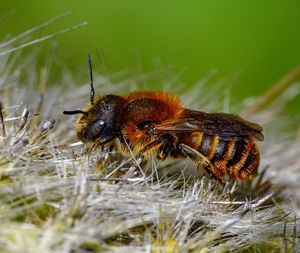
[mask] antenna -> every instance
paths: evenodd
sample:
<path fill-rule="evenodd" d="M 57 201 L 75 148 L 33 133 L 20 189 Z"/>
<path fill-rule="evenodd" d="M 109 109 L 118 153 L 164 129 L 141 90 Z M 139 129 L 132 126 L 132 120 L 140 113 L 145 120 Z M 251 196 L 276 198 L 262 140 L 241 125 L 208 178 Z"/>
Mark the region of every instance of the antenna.
<path fill-rule="evenodd" d="M 63 114 L 69 115 L 80 114 L 78 113 L 84 114 L 87 118 L 88 116 L 88 112 L 83 111 L 79 110 L 75 110 L 71 111 L 63 111 Z"/>
<path fill-rule="evenodd" d="M 91 60 L 89 55 L 87 55 L 88 64 L 89 72 L 90 88 L 91 88 L 90 95 L 90 102 L 93 106 L 94 104 L 94 98 L 95 92 L 93 84 L 92 68 Z"/>

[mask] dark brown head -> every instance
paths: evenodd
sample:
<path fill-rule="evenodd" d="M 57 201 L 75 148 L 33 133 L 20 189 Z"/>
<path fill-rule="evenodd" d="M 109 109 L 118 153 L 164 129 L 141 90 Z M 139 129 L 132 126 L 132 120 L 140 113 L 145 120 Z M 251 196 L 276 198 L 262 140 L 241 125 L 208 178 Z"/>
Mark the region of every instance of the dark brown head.
<path fill-rule="evenodd" d="M 94 101 L 94 91 L 92 73 L 92 67 L 89 55 L 88 58 L 88 64 L 89 70 L 91 91 L 90 92 L 90 101 L 91 105 L 84 111 L 79 110 L 69 111 L 64 111 L 63 114 L 81 114 L 77 121 L 76 125 L 77 137 L 83 142 L 96 142 L 99 144 L 103 144 L 107 143 L 120 136 L 123 110 L 125 103 L 125 99 L 120 96 L 112 95 L 106 95 L 97 99 L 98 100 Z"/>
<path fill-rule="evenodd" d="M 79 113 L 83 114 L 77 119 L 76 127 L 77 137 L 83 142 L 96 142 L 100 144 L 104 144 L 111 141 L 116 138 L 120 136 L 121 131 L 121 127 L 123 115 L 123 110 L 125 103 L 125 99 L 119 96 L 113 95 L 106 95 L 96 100 L 96 102 L 92 105 L 85 111 L 75 110 L 77 111 L 64 111 L 65 114 L 72 114 Z"/>
<path fill-rule="evenodd" d="M 94 105 L 90 106 L 86 112 L 88 114 L 83 114 L 78 118 L 76 126 L 77 132 L 77 136 L 81 141 L 86 142 L 92 142 L 96 141 L 100 144 L 104 144 L 111 141 L 115 138 L 120 136 L 121 127 L 123 114 L 123 110 L 125 103 L 125 99 L 119 96 L 113 95 L 107 95 L 97 100 Z"/>

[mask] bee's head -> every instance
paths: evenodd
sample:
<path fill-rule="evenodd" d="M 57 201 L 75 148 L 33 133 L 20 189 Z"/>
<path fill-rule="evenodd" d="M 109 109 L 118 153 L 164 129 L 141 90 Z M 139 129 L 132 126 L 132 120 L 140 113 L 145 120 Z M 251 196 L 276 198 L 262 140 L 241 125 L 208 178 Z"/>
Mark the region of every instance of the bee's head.
<path fill-rule="evenodd" d="M 96 142 L 99 144 L 104 144 L 109 142 L 120 135 L 120 129 L 125 99 L 119 96 L 113 95 L 108 95 L 98 98 L 94 103 L 94 93 L 95 95 L 93 84 L 92 68 L 91 61 L 89 56 L 87 56 L 88 62 L 90 82 L 90 102 L 91 104 L 86 111 L 77 110 L 71 111 L 64 111 L 63 114 L 82 114 L 78 119 L 76 124 L 77 136 L 82 142 Z"/>
<path fill-rule="evenodd" d="M 125 102 L 125 99 L 119 96 L 113 95 L 107 95 L 100 98 L 85 111 L 65 111 L 64 114 L 70 114 L 81 113 L 82 115 L 78 118 L 76 126 L 77 132 L 77 137 L 83 142 L 96 142 L 100 144 L 104 144 L 112 140 L 120 135 L 121 128 L 122 115 Z"/>

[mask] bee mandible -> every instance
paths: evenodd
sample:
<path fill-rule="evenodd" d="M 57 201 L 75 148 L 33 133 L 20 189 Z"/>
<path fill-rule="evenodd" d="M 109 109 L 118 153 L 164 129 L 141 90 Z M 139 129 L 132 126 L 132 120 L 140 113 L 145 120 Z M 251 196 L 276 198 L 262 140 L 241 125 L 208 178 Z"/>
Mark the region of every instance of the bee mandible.
<path fill-rule="evenodd" d="M 94 92 L 91 61 L 88 55 L 91 91 L 90 96 L 90 105 L 84 110 L 64 111 L 63 114 L 81 114 L 76 123 L 76 131 L 78 139 L 85 143 L 96 143 L 101 146 L 110 144 L 119 139 L 121 153 L 127 156 L 134 155 L 137 162 L 155 156 L 158 160 L 163 160 L 168 157 L 181 158 L 189 158 L 195 163 L 196 167 L 204 169 L 208 175 L 223 183 L 222 178 L 225 174 L 234 179 L 250 179 L 256 176 L 260 158 L 259 151 L 254 139 L 261 141 L 264 139 L 261 125 L 247 121 L 236 115 L 224 113 L 208 113 L 184 108 L 178 97 L 165 91 L 148 91 L 134 92 L 121 96 L 111 94 L 98 97 L 94 101 Z"/>

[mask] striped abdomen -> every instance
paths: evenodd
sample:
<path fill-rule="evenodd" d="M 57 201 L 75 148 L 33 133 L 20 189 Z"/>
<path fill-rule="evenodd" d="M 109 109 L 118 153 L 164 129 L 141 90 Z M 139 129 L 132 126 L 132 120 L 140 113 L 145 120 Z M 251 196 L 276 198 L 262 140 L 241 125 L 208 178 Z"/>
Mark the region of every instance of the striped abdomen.
<path fill-rule="evenodd" d="M 189 138 L 185 137 L 185 144 L 191 147 L 209 159 L 214 166 L 215 174 L 219 177 L 223 176 L 224 174 L 228 174 L 230 177 L 243 179 L 250 178 L 256 175 L 259 162 L 260 158 L 258 149 L 256 145 L 250 136 L 248 136 L 241 138 L 234 137 L 230 140 L 222 140 L 219 136 L 200 133 L 194 133 L 189 136 Z"/>

